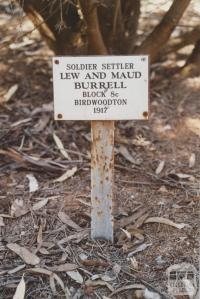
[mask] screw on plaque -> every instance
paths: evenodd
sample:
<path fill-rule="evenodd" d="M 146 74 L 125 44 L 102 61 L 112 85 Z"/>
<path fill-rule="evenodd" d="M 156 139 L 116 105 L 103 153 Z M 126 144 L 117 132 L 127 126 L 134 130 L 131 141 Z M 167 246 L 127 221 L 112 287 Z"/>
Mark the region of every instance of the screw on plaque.
<path fill-rule="evenodd" d="M 146 61 L 146 58 L 144 57 L 140 59 L 142 60 L 140 61 Z"/>
<path fill-rule="evenodd" d="M 58 119 L 62 119 L 63 117 L 63 116 L 60 112 L 57 116 Z"/>

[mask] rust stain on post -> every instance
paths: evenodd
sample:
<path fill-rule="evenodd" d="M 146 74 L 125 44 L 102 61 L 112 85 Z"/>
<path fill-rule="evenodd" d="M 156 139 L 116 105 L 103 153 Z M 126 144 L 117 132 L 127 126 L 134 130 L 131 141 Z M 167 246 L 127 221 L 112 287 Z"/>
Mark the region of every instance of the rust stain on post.
<path fill-rule="evenodd" d="M 114 121 L 92 121 L 92 138 L 91 161 L 91 182 L 92 186 L 91 193 L 91 201 L 92 205 L 91 218 L 91 235 L 92 239 L 102 238 L 113 242 L 113 221 L 112 210 L 113 194 L 114 160 Z"/>

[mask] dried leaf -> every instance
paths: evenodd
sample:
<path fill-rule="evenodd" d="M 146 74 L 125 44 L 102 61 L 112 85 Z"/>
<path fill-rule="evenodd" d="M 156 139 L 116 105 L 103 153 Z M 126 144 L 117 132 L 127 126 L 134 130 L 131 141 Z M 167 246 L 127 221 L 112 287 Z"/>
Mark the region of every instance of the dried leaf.
<path fill-rule="evenodd" d="M 123 232 L 129 241 L 130 239 L 131 241 L 131 234 L 126 230 L 122 228 L 121 227 L 121 231 L 123 231 Z"/>
<path fill-rule="evenodd" d="M 132 223 L 133 223 L 143 215 L 150 209 L 146 207 L 141 209 L 140 209 L 133 214 L 133 215 L 126 217 L 121 218 L 119 222 L 116 225 L 116 229 L 117 227 L 122 228 Z"/>
<path fill-rule="evenodd" d="M 11 124 L 10 126 L 12 127 L 16 127 L 22 124 L 32 121 L 32 119 L 30 118 L 25 118 L 27 119 L 22 119 L 18 121 Z"/>
<path fill-rule="evenodd" d="M 32 175 L 34 174 L 29 174 L 25 176 L 28 178 L 29 182 L 29 192 L 31 193 L 36 191 L 40 188 L 39 187 L 37 179 Z"/>
<path fill-rule="evenodd" d="M 22 199 L 15 199 L 15 200 L 11 206 L 11 216 L 14 217 L 20 217 L 28 213 L 29 211 L 28 207 L 27 206 Z"/>
<path fill-rule="evenodd" d="M 48 276 L 52 275 L 53 272 L 52 272 L 48 270 L 43 268 L 38 267 L 36 268 L 30 268 L 25 271 L 27 271 L 32 273 L 41 274 L 48 275 Z"/>
<path fill-rule="evenodd" d="M 158 293 L 148 290 L 150 289 L 145 288 L 144 293 L 144 298 L 147 299 L 161 299 L 161 297 Z"/>
<path fill-rule="evenodd" d="M 39 201 L 33 205 L 32 210 L 35 211 L 40 209 L 44 207 L 48 202 L 48 198 L 45 198 Z"/>
<path fill-rule="evenodd" d="M 49 267 L 48 269 L 55 272 L 64 272 L 76 270 L 79 267 L 75 264 L 69 263 L 64 263 L 66 264 L 62 264 L 57 266 Z"/>
<path fill-rule="evenodd" d="M 100 277 L 103 281 L 108 282 L 110 282 L 116 279 L 116 276 L 111 277 L 105 274 L 104 275 L 100 275 Z"/>
<path fill-rule="evenodd" d="M 178 173 L 174 174 L 180 179 L 188 179 L 194 181 L 195 180 L 194 176 L 188 174 L 180 173 Z"/>
<path fill-rule="evenodd" d="M 13 218 L 13 216 L 6 214 L 0 214 L 0 217 L 5 218 Z"/>
<path fill-rule="evenodd" d="M 80 260 L 83 261 L 87 260 L 88 259 L 88 255 L 87 255 L 84 253 L 80 253 L 79 256 Z"/>
<path fill-rule="evenodd" d="M 43 268 L 31 268 L 26 270 L 29 272 L 39 274 L 43 274 L 49 276 L 50 280 L 50 284 L 52 289 L 55 291 L 55 281 L 54 281 L 55 279 L 60 286 L 64 292 L 67 299 L 68 297 L 69 299 L 69 295 L 70 293 L 67 287 L 65 288 L 63 281 L 61 280 L 59 276 L 51 271 L 48 270 Z"/>
<path fill-rule="evenodd" d="M 4 96 L 3 102 L 6 103 L 7 103 L 16 92 L 17 91 L 19 86 L 17 85 L 19 84 L 16 84 L 11 87 L 9 89 L 5 95 Z"/>
<path fill-rule="evenodd" d="M 24 299 L 25 297 L 25 291 L 26 287 L 23 275 L 20 282 L 18 285 L 15 293 L 13 299 Z"/>
<path fill-rule="evenodd" d="M 112 269 L 113 273 L 118 276 L 118 274 L 119 274 L 121 270 L 121 266 L 119 264 L 115 263 Z"/>
<path fill-rule="evenodd" d="M 144 241 L 144 237 L 143 232 L 144 234 L 143 230 L 139 229 L 136 227 L 134 226 L 136 225 L 131 225 L 127 227 L 128 230 L 132 238 L 133 237 L 134 237 L 138 239 L 139 241 L 140 239 L 140 243 Z"/>
<path fill-rule="evenodd" d="M 130 257 L 139 252 L 143 251 L 147 248 L 152 245 L 151 243 L 147 244 L 148 243 L 145 243 L 139 246 L 133 251 L 128 254 L 128 257 Z"/>
<path fill-rule="evenodd" d="M 131 257 L 133 258 L 130 258 L 131 264 L 133 268 L 133 269 L 138 270 L 138 262 L 135 257 Z"/>
<path fill-rule="evenodd" d="M 117 289 L 110 294 L 110 297 L 112 297 L 112 296 L 117 294 L 126 290 L 136 289 L 143 290 L 145 289 L 145 286 L 141 284 L 131 284 L 133 285 L 128 285 Z"/>
<path fill-rule="evenodd" d="M 81 263 L 86 266 L 101 267 L 108 267 L 109 265 L 110 264 L 106 261 L 99 259 L 83 259 L 85 260 L 81 260 Z"/>
<path fill-rule="evenodd" d="M 42 225 L 40 225 L 37 237 L 37 241 L 38 245 L 40 245 L 41 246 L 43 241 L 42 234 Z"/>
<path fill-rule="evenodd" d="M 68 179 L 74 175 L 77 171 L 77 167 L 73 167 L 72 169 L 66 171 L 63 175 L 58 178 L 53 181 L 55 182 L 62 182 Z"/>
<path fill-rule="evenodd" d="M 39 120 L 34 127 L 34 132 L 38 133 L 44 130 L 46 127 L 50 119 L 50 115 L 43 115 Z"/>
<path fill-rule="evenodd" d="M 155 172 L 157 175 L 161 173 L 164 168 L 165 164 L 165 161 L 160 161 L 160 162 Z"/>
<path fill-rule="evenodd" d="M 149 216 L 149 212 L 148 212 L 144 214 L 139 218 L 135 221 L 134 226 L 136 228 L 138 228 L 142 226 L 144 222 L 147 218 Z"/>
<path fill-rule="evenodd" d="M 41 248 L 40 247 L 39 252 L 44 255 L 49 255 L 50 253 L 47 249 L 43 248 Z"/>
<path fill-rule="evenodd" d="M 71 160 L 70 156 L 68 154 L 65 150 L 62 142 L 58 136 L 54 133 L 53 132 L 53 137 L 56 144 L 61 153 L 67 160 Z"/>
<path fill-rule="evenodd" d="M 89 279 L 90 280 L 87 280 L 85 284 L 87 286 L 92 286 L 90 287 L 95 286 L 101 285 L 99 286 L 105 286 L 112 292 L 114 292 L 114 289 L 108 282 L 100 280 L 99 278 L 99 280 L 95 280 L 93 281 Z"/>
<path fill-rule="evenodd" d="M 65 243 L 69 243 L 67 242 L 72 241 L 75 240 L 73 241 L 77 243 L 79 242 L 83 239 L 87 237 L 88 237 L 88 230 L 86 229 L 84 230 L 83 230 L 74 234 L 68 236 L 58 241 L 58 244 L 61 245 Z"/>
<path fill-rule="evenodd" d="M 56 292 L 56 287 L 55 282 L 54 275 L 50 275 L 49 281 L 50 283 L 50 285 L 53 295 L 56 295 L 57 291 Z"/>
<path fill-rule="evenodd" d="M 136 160 L 134 159 L 125 146 L 121 145 L 119 148 L 118 152 L 119 150 L 119 152 L 125 159 L 133 164 L 137 164 Z"/>
<path fill-rule="evenodd" d="M 63 282 L 60 277 L 56 274 L 54 272 L 53 276 L 57 282 L 61 287 L 64 292 L 65 292 L 65 287 Z"/>
<path fill-rule="evenodd" d="M 167 189 L 164 185 L 162 186 L 158 189 L 158 192 L 164 193 L 168 193 L 168 190 Z"/>
<path fill-rule="evenodd" d="M 190 168 L 194 167 L 196 159 L 196 155 L 193 153 L 192 153 L 189 159 L 189 168 Z"/>
<path fill-rule="evenodd" d="M 8 271 L 7 273 L 9 274 L 13 274 L 18 272 L 25 268 L 27 266 L 24 264 L 22 265 L 21 265 L 17 267 L 16 267 L 13 269 Z"/>
<path fill-rule="evenodd" d="M 78 283 L 81 284 L 83 283 L 83 278 L 80 273 L 76 270 L 77 271 L 70 271 L 66 272 L 69 277 Z"/>
<path fill-rule="evenodd" d="M 59 219 L 64 223 L 70 227 L 76 229 L 76 230 L 80 230 L 82 228 L 78 225 L 73 221 L 72 221 L 68 215 L 61 211 L 58 213 L 58 215 Z"/>
<path fill-rule="evenodd" d="M 14 252 L 21 257 L 21 258 L 26 264 L 35 265 L 39 264 L 40 260 L 39 257 L 32 253 L 27 249 L 24 247 L 22 247 L 15 243 L 9 243 L 11 244 L 7 244 L 7 248 Z"/>
<path fill-rule="evenodd" d="M 175 223 L 172 221 L 166 218 L 160 217 L 151 217 L 147 219 L 146 219 L 144 223 L 159 223 L 169 225 L 179 229 L 181 229 L 185 227 L 187 227 L 190 225 L 183 223 L 178 223 L 180 224 Z"/>

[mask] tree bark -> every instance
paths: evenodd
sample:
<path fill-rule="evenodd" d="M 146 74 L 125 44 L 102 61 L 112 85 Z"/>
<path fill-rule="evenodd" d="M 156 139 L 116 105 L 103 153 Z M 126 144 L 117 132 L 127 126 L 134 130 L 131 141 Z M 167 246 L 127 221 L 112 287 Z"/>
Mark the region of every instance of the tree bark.
<path fill-rule="evenodd" d="M 102 33 L 101 35 L 98 19 L 97 11 L 97 7 L 94 0 L 81 0 L 80 3 L 83 14 L 86 24 L 87 28 L 88 44 L 89 54 L 105 55 L 108 54 L 106 47 L 103 40 Z"/>
<path fill-rule="evenodd" d="M 134 54 L 149 54 L 150 56 L 151 62 L 154 62 L 156 58 L 161 50 L 163 48 L 170 37 L 171 34 L 177 25 L 187 7 L 190 4 L 191 0 L 174 0 L 170 8 L 164 16 L 161 21 L 150 34 L 134 52 Z"/>

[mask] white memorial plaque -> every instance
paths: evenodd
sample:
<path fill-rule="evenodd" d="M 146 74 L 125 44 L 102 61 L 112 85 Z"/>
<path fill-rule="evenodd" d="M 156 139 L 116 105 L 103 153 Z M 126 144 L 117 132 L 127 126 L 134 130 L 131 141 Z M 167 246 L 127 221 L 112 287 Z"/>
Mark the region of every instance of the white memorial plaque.
<path fill-rule="evenodd" d="M 148 117 L 149 79 L 149 64 L 147 54 L 140 56 L 91 56 L 75 57 L 69 56 L 53 58 L 53 74 L 54 96 L 54 111 L 56 120 L 130 120 L 145 119 Z"/>

